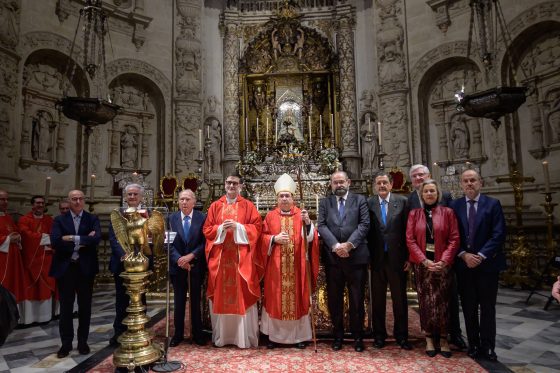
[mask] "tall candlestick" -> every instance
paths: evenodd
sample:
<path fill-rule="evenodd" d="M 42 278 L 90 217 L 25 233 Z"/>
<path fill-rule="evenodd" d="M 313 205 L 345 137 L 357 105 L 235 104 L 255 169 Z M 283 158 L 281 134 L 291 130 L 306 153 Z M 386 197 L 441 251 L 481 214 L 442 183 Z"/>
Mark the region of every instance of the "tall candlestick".
<path fill-rule="evenodd" d="M 199 134 L 199 152 L 202 152 L 203 143 L 202 136 L 202 129 L 200 129 L 198 130 Z"/>
<path fill-rule="evenodd" d="M 380 121 L 377 122 L 378 126 L 378 132 L 379 146 L 382 146 L 382 126 Z"/>
<path fill-rule="evenodd" d="M 334 130 L 334 116 L 331 112 L 330 117 L 331 134 L 332 140 L 333 138 L 333 144 L 334 142 L 335 135 Z"/>
<path fill-rule="evenodd" d="M 551 192 L 550 187 L 550 179 L 549 174 L 548 163 L 547 161 L 543 161 L 542 163 L 544 175 L 545 191 L 546 193 L 550 193 Z"/>
<path fill-rule="evenodd" d="M 268 146 L 269 138 L 269 121 L 267 116 L 266 121 L 266 146 Z"/>
<path fill-rule="evenodd" d="M 320 136 L 320 143 L 322 146 L 323 141 L 322 124 L 322 114 L 320 114 L 320 130 L 319 128 Z"/>
<path fill-rule="evenodd" d="M 276 118 L 275 123 L 275 144 L 277 143 L 278 139 L 278 118 Z"/>
<path fill-rule="evenodd" d="M 256 209 L 259 210 L 259 197 L 257 194 L 256 199 Z"/>
<path fill-rule="evenodd" d="M 312 141 L 312 130 L 311 119 L 311 115 L 309 115 L 308 117 L 308 121 L 309 137 L 309 142 L 311 145 Z"/>
<path fill-rule="evenodd" d="M 45 183 L 45 193 L 44 198 L 45 202 L 48 202 L 48 199 L 50 192 L 51 177 L 47 177 Z"/>
<path fill-rule="evenodd" d="M 257 148 L 259 145 L 259 119 L 257 115 L 256 124 L 256 134 L 257 144 Z"/>
<path fill-rule="evenodd" d="M 94 193 L 95 187 L 96 175 L 94 174 L 92 174 L 90 180 L 90 202 L 93 202 L 94 200 Z"/>
<path fill-rule="evenodd" d="M 249 142 L 248 129 L 248 118 L 246 115 L 245 120 L 245 145 L 247 149 L 249 149 L 249 145 L 248 140 Z"/>

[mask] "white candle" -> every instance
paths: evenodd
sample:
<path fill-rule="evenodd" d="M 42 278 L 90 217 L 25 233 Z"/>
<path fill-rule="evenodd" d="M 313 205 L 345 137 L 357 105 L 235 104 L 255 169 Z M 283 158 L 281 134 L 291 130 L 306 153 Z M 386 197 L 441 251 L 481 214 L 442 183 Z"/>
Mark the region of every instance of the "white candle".
<path fill-rule="evenodd" d="M 256 132 L 257 142 L 257 146 L 259 146 L 259 119 L 257 115 L 256 124 Z"/>
<path fill-rule="evenodd" d="M 48 199 L 50 192 L 51 177 L 47 177 L 45 183 L 45 193 L 44 198 L 45 202 L 48 202 Z"/>
<path fill-rule="evenodd" d="M 432 169 L 433 171 L 432 179 L 439 182 L 439 166 L 437 162 L 434 162 L 433 165 Z"/>
<path fill-rule="evenodd" d="M 202 150 L 203 145 L 201 144 L 203 144 L 202 135 L 202 129 L 200 129 L 198 130 L 199 134 L 199 152 L 203 151 Z"/>
<path fill-rule="evenodd" d="M 90 202 L 93 202 L 94 200 L 94 195 L 95 185 L 96 175 L 94 174 L 92 174 L 90 180 L 90 185 L 91 183 L 90 190 Z"/>
<path fill-rule="evenodd" d="M 380 121 L 377 122 L 378 126 L 378 132 L 379 146 L 383 145 L 382 144 L 382 126 Z"/>
<path fill-rule="evenodd" d="M 277 143 L 278 137 L 278 118 L 276 118 L 275 123 L 275 143 Z"/>
<path fill-rule="evenodd" d="M 322 144 L 323 137 L 322 130 L 322 114 L 320 114 L 320 143 Z"/>
<path fill-rule="evenodd" d="M 334 142 L 334 136 L 335 138 L 334 129 L 334 116 L 331 112 L 330 117 L 331 132 L 331 136 L 333 139 L 333 144 Z"/>
<path fill-rule="evenodd" d="M 207 128 L 207 138 L 210 139 L 210 125 L 208 125 Z"/>
<path fill-rule="evenodd" d="M 311 115 L 308 116 L 308 121 L 309 137 L 309 143 L 312 143 L 312 131 L 311 133 L 312 129 L 311 120 Z"/>
<path fill-rule="evenodd" d="M 259 210 L 259 197 L 257 194 L 256 199 L 256 209 Z"/>
<path fill-rule="evenodd" d="M 248 139 L 249 139 L 248 134 L 248 117 L 246 117 L 245 120 L 245 143 L 247 150 L 249 146 Z"/>
<path fill-rule="evenodd" d="M 267 115 L 266 122 L 266 144 L 268 147 L 269 137 L 269 120 Z"/>
<path fill-rule="evenodd" d="M 315 194 L 316 210 L 318 214 L 319 208 L 319 198 L 318 194 Z"/>
<path fill-rule="evenodd" d="M 551 192 L 550 187 L 550 179 L 549 174 L 548 163 L 547 161 L 543 161 L 542 163 L 544 175 L 545 191 L 546 193 L 550 193 Z"/>
<path fill-rule="evenodd" d="M 372 134 L 372 126 L 370 118 L 370 114 L 369 113 L 367 114 L 368 120 L 368 129 L 370 134 Z"/>

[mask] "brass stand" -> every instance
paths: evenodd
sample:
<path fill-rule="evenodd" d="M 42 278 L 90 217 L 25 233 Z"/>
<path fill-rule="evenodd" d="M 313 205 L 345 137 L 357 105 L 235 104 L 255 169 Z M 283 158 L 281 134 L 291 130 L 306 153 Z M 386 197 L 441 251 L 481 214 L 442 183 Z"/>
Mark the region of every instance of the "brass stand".
<path fill-rule="evenodd" d="M 554 239 L 553 232 L 553 214 L 554 208 L 558 203 L 552 203 L 552 192 L 545 192 L 545 202 L 540 205 L 544 207 L 546 214 L 547 236 L 547 248 L 549 257 L 553 257 L 556 253 L 557 249 L 556 243 Z"/>
<path fill-rule="evenodd" d="M 522 212 L 523 208 L 523 182 L 534 182 L 534 177 L 524 177 L 514 165 L 511 170 L 509 177 L 499 177 L 495 180 L 499 183 L 504 182 L 510 182 L 513 188 L 514 192 L 516 219 L 516 233 L 513 241 L 513 249 L 510 254 L 511 264 L 503 277 L 505 284 L 512 287 L 519 286 L 523 288 L 530 286 L 530 274 L 532 262 L 531 248 L 527 244 L 523 228 Z"/>
<path fill-rule="evenodd" d="M 145 329 L 145 324 L 149 321 L 149 317 L 145 313 L 146 308 L 141 301 L 142 296 L 147 290 L 145 284 L 147 279 L 151 273 L 148 269 L 148 258 L 141 253 L 135 255 L 128 255 L 124 262 L 125 270 L 120 276 L 123 278 L 131 302 L 127 308 L 127 315 L 123 322 L 127 327 L 127 331 L 122 334 L 118 339 L 120 346 L 113 354 L 113 363 L 115 367 L 124 367 L 133 372 L 135 367 L 148 365 L 160 359 L 162 353 L 161 346 L 156 343 L 152 343 L 153 334 Z"/>

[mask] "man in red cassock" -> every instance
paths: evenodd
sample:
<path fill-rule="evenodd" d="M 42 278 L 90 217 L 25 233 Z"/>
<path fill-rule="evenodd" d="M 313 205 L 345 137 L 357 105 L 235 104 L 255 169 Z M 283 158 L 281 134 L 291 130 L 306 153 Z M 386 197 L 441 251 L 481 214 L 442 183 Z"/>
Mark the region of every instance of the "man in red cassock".
<path fill-rule="evenodd" d="M 308 212 L 295 206 L 293 198 L 296 188 L 295 181 L 287 174 L 283 174 L 274 185 L 278 203 L 277 208 L 269 212 L 265 218 L 260 247 L 265 264 L 264 291 L 264 299 L 261 320 L 261 331 L 269 337 L 267 348 L 275 348 L 275 343 L 288 344 L 295 344 L 299 348 L 305 348 L 307 341 L 312 339 L 312 333 L 311 322 L 309 317 L 311 288 L 315 288 L 319 266 L 319 257 L 318 234 L 309 217 Z"/>
<path fill-rule="evenodd" d="M 207 296 L 210 302 L 210 312 L 213 332 L 212 337 L 213 344 L 219 347 L 230 344 L 243 348 L 258 346 L 258 311 L 256 303 L 260 296 L 259 280 L 263 269 L 259 259 L 258 243 L 263 221 L 254 205 L 239 194 L 242 188 L 242 181 L 239 176 L 231 175 L 226 178 L 225 185 L 226 194 L 210 206 L 203 230 L 206 240 L 205 250 L 208 266 L 208 277 Z"/>
<path fill-rule="evenodd" d="M 55 292 L 56 286 L 54 278 L 48 275 L 52 260 L 52 249 L 50 243 L 50 237 L 53 221 L 52 216 L 44 214 L 45 204 L 45 200 L 43 196 L 34 196 L 31 198 L 32 210 L 20 219 L 18 223 L 22 238 L 23 256 L 23 260 L 24 266 L 28 273 L 31 282 L 26 289 L 26 299 L 24 302 L 24 312 L 19 323 L 28 324 L 35 322 L 45 322 L 51 320 L 53 309 L 53 299 Z"/>
<path fill-rule="evenodd" d="M 21 315 L 23 312 L 23 302 L 25 298 L 25 290 L 29 282 L 28 278 L 24 270 L 21 254 L 21 237 L 17 227 L 10 215 L 7 214 L 8 198 L 8 192 L 4 190 L 0 190 L 0 284 L 11 292 L 15 296 L 18 306 Z"/>

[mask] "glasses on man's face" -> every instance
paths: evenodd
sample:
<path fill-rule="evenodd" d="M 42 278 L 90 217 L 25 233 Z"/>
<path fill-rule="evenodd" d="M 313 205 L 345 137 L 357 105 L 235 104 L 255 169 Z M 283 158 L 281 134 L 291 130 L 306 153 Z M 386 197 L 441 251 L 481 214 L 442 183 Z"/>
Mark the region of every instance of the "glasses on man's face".
<path fill-rule="evenodd" d="M 85 197 L 75 197 L 71 198 L 71 201 L 76 202 L 85 200 Z"/>
<path fill-rule="evenodd" d="M 225 181 L 226 185 L 230 185 L 235 186 L 239 185 L 239 182 L 235 181 L 226 181 L 226 183 Z"/>

